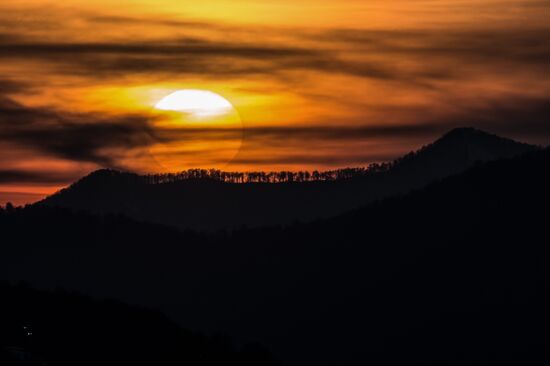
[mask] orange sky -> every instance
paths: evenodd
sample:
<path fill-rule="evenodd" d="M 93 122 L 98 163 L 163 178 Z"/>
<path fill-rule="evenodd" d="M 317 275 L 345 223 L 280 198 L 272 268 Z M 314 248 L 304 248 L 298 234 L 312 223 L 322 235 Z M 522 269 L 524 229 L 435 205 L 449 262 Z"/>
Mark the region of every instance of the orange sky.
<path fill-rule="evenodd" d="M 196 166 L 238 170 L 318 169 L 365 165 L 374 161 L 388 160 L 423 145 L 452 127 L 473 126 L 531 143 L 546 144 L 550 138 L 549 116 L 550 3 L 543 0 L 384 0 L 282 0 L 275 2 L 252 0 L 213 0 L 67 1 L 26 0 L 0 3 L 0 203 L 11 200 L 22 204 L 54 191 L 96 168 L 107 167 L 149 172 L 183 169 Z M 183 123 L 170 130 L 159 126 L 154 105 L 164 96 L 178 89 L 198 89 L 214 91 L 232 102 L 240 117 L 240 126 L 207 124 L 203 129 Z M 159 164 L 158 151 L 178 152 L 165 164 Z"/>

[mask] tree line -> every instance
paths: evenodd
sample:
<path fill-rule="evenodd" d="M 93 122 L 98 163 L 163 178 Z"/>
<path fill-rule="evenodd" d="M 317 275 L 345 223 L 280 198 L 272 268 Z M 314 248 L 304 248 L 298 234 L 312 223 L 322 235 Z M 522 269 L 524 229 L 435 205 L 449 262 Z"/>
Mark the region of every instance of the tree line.
<path fill-rule="evenodd" d="M 169 183 L 188 180 L 211 180 L 228 183 L 282 183 L 305 182 L 330 181 L 349 179 L 367 176 L 388 171 L 393 165 L 393 163 L 372 163 L 368 167 L 348 168 L 324 171 L 276 171 L 266 172 L 260 171 L 238 172 L 231 172 L 214 169 L 190 169 L 175 173 L 150 174 L 143 177 L 148 184 L 156 184 Z"/>
<path fill-rule="evenodd" d="M 144 175 L 143 177 L 148 184 L 156 184 L 169 183 L 188 180 L 211 180 L 228 183 L 282 183 L 307 182 L 332 181 L 350 179 L 375 175 L 385 173 L 398 166 L 405 164 L 426 150 L 426 146 L 415 152 L 411 152 L 401 157 L 389 162 L 377 163 L 372 163 L 365 167 L 346 168 L 323 171 L 274 171 L 268 172 L 260 171 L 238 172 L 231 172 L 214 169 L 190 169 L 175 173 L 163 173 Z"/>

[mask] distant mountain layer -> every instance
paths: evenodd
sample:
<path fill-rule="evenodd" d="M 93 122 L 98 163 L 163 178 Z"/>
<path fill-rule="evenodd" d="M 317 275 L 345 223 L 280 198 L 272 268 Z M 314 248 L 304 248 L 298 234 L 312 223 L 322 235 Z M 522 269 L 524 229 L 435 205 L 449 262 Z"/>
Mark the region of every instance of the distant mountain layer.
<path fill-rule="evenodd" d="M 74 288 L 88 294 L 121 298 L 130 303 L 160 308 L 187 328 L 209 331 L 218 330 L 245 340 L 256 340 L 267 346 L 285 365 L 549 365 L 550 321 L 550 248 L 548 244 L 548 209 L 550 205 L 550 149 L 545 149 L 509 159 L 484 163 L 406 195 L 385 199 L 337 217 L 281 228 L 258 228 L 208 236 L 155 224 L 140 223 L 121 216 L 98 216 L 45 206 L 0 210 L 0 279 L 29 281 L 37 286 Z"/>
<path fill-rule="evenodd" d="M 183 228 L 206 230 L 232 229 L 244 226 L 252 227 L 279 224 L 288 224 L 295 221 L 308 221 L 319 218 L 333 216 L 380 198 L 399 193 L 404 193 L 438 179 L 461 172 L 479 162 L 511 157 L 536 149 L 534 146 L 513 141 L 470 128 L 462 128 L 451 131 L 433 143 L 394 161 L 389 169 L 354 178 L 324 181 L 277 183 L 256 183 L 236 184 L 210 180 L 183 180 L 160 184 L 148 184 L 146 180 L 134 174 L 103 170 L 95 172 L 77 182 L 70 187 L 44 200 L 38 204 L 84 210 L 96 213 L 121 213 L 140 220 L 172 225 Z"/>

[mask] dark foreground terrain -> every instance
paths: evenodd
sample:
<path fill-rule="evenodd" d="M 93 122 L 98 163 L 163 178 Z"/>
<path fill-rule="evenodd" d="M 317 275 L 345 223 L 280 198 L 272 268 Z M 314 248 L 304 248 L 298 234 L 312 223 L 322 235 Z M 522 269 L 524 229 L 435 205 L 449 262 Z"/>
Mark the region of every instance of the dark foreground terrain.
<path fill-rule="evenodd" d="M 12 282 L 24 280 L 38 287 L 60 286 L 98 297 L 114 297 L 135 304 L 158 308 L 189 329 L 230 334 L 237 342 L 258 341 L 286 365 L 541 365 L 550 363 L 550 296 L 548 209 L 550 205 L 550 150 L 544 149 L 513 158 L 485 163 L 406 195 L 381 200 L 338 217 L 284 227 L 249 229 L 207 236 L 140 222 L 118 216 L 96 216 L 43 206 L 3 210 L 0 216 L 2 240 L 0 258 L 1 278 Z"/>
<path fill-rule="evenodd" d="M 238 349 L 231 342 L 229 338 L 221 336 L 208 337 L 183 329 L 158 312 L 126 305 L 116 301 L 96 301 L 74 293 L 59 290 L 52 292 L 34 290 L 25 285 L 11 286 L 0 282 L 0 364 L 4 366 L 29 365 L 174 365 L 270 365 L 275 364 L 268 352 L 258 345 L 250 344 Z"/>

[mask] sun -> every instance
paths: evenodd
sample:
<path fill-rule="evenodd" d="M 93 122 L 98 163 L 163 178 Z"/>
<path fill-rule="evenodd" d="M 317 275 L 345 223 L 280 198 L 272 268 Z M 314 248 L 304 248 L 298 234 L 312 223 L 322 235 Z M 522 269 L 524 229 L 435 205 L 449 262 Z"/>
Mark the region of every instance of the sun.
<path fill-rule="evenodd" d="M 151 155 L 158 165 L 158 170 L 169 172 L 179 171 L 190 168 L 225 168 L 233 159 L 240 149 L 242 143 L 243 125 L 239 114 L 235 107 L 226 98 L 212 91 L 196 89 L 180 89 L 164 96 L 154 104 L 152 112 L 156 136 L 160 141 L 150 148 Z"/>
<path fill-rule="evenodd" d="M 226 99 L 218 94 L 207 90 L 189 89 L 176 91 L 162 98 L 154 107 L 159 110 L 180 112 L 199 119 L 204 118 L 220 116 L 231 113 L 234 108 L 232 104 Z"/>

